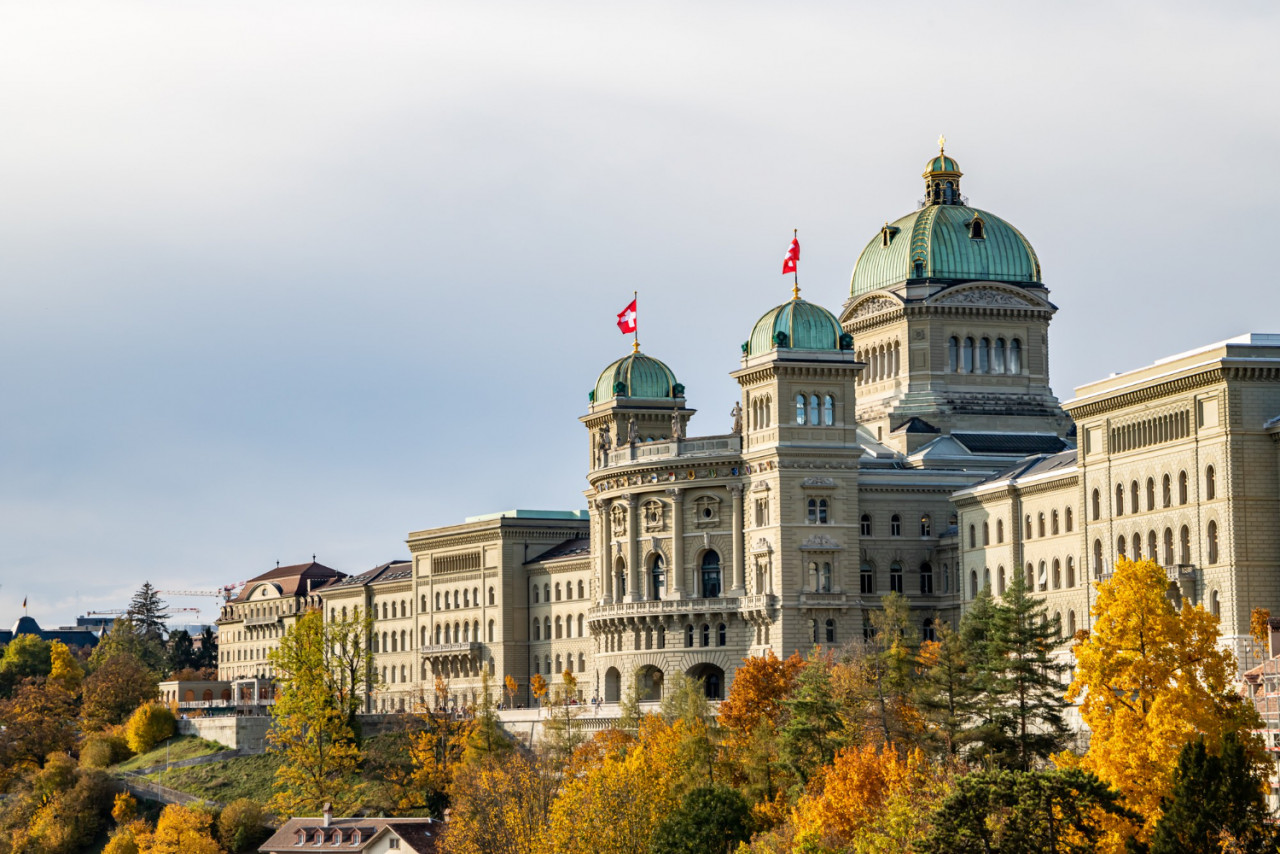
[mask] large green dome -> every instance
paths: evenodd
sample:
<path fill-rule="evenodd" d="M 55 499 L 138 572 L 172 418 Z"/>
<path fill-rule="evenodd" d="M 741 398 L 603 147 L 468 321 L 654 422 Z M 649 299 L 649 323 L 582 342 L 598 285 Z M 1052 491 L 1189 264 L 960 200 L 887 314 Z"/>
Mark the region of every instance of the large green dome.
<path fill-rule="evenodd" d="M 678 383 L 672 371 L 661 361 L 638 352 L 635 352 L 612 363 L 601 373 L 590 396 L 592 403 L 601 403 L 619 397 L 655 399 L 674 399 L 684 397 L 684 387 Z"/>
<path fill-rule="evenodd" d="M 797 297 L 769 311 L 756 322 L 747 344 L 747 356 L 755 356 L 780 348 L 807 350 L 841 350 L 842 328 L 833 314 L 820 306 L 802 300 Z"/>
<path fill-rule="evenodd" d="M 930 204 L 887 225 L 866 246 L 857 260 L 851 279 L 851 296 L 857 297 L 872 291 L 913 279 L 932 279 L 950 282 L 989 281 L 1035 284 L 1041 283 L 1041 267 L 1033 247 L 1017 229 L 996 215 L 962 204 Z"/>

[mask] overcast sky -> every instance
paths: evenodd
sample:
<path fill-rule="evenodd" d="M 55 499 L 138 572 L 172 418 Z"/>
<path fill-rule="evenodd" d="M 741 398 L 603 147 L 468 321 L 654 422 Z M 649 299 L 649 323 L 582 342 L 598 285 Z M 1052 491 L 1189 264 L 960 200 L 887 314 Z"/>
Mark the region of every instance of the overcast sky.
<path fill-rule="evenodd" d="M 1280 332 L 1274 252 L 1280 179 L 1280 14 L 1276 3 L 601 3 L 0 2 L 0 624 L 17 619 L 25 596 L 36 619 L 59 625 L 90 609 L 121 607 L 145 578 L 165 589 L 210 588 L 314 555 L 349 573 L 407 554 L 406 533 L 509 507 L 582 508 L 587 439 L 578 420 L 600 368 L 629 350 L 613 319 L 638 289 L 643 350 L 668 362 L 688 388 L 694 434 L 724 432 L 737 387 L 728 376 L 755 319 L 790 293 L 779 266 L 793 227 L 800 228 L 804 296 L 839 312 L 857 254 L 883 223 L 915 209 L 923 166 L 944 131 L 972 203 L 1013 221 L 1036 247 L 1059 312 L 1051 330 L 1053 386 L 1064 401 L 1079 384 L 1244 331 Z M 213 618 L 215 600 L 170 598 Z"/>

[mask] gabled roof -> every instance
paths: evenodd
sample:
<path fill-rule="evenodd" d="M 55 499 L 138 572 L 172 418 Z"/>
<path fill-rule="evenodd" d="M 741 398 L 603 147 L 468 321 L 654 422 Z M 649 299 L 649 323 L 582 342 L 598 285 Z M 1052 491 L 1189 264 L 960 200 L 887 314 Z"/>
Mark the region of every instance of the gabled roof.
<path fill-rule="evenodd" d="M 343 587 L 366 586 L 370 584 L 401 580 L 412 577 L 412 562 L 408 560 L 394 560 L 380 565 L 368 571 L 351 576 L 344 577 L 330 583 L 328 587 Z"/>
<path fill-rule="evenodd" d="M 590 554 L 590 537 L 578 537 L 566 540 L 535 557 L 525 561 L 525 565 L 559 559 L 584 556 Z"/>
<path fill-rule="evenodd" d="M 890 431 L 893 433 L 926 434 L 939 434 L 940 430 L 922 419 L 918 417 L 912 417 L 895 428 Z"/>
<path fill-rule="evenodd" d="M 436 854 L 438 837 L 443 829 L 443 824 L 431 818 L 395 818 L 373 817 L 332 818 L 326 826 L 325 819 L 318 817 L 290 818 L 259 848 L 259 852 L 315 851 L 360 852 L 368 850 L 372 841 L 388 833 L 394 833 L 410 850 L 419 854 Z"/>

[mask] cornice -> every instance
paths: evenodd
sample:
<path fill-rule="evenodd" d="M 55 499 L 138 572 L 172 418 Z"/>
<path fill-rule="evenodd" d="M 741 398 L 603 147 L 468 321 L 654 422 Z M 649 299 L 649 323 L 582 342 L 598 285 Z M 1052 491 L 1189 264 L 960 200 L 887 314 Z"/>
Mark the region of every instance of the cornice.
<path fill-rule="evenodd" d="M 1208 369 L 1196 373 L 1135 387 L 1073 406 L 1070 401 L 1063 405 L 1064 411 L 1078 423 L 1083 419 L 1177 394 L 1185 393 L 1226 381 L 1230 372 L 1218 364 Z M 1237 369 L 1240 370 L 1273 372 L 1276 379 L 1280 379 L 1280 371 L 1268 368 Z"/>

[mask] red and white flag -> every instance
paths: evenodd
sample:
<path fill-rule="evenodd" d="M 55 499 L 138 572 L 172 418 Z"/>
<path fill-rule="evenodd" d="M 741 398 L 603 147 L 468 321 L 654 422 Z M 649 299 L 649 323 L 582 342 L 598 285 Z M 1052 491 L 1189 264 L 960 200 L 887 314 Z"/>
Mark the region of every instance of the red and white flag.
<path fill-rule="evenodd" d="M 637 300 L 633 299 L 624 310 L 617 315 L 617 324 L 622 333 L 627 334 L 631 334 L 636 332 L 637 304 Z"/>
<path fill-rule="evenodd" d="M 794 238 L 787 252 L 784 262 L 782 272 L 784 274 L 795 273 L 800 255 L 800 246 L 797 238 Z"/>

